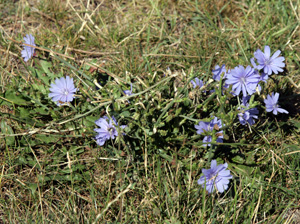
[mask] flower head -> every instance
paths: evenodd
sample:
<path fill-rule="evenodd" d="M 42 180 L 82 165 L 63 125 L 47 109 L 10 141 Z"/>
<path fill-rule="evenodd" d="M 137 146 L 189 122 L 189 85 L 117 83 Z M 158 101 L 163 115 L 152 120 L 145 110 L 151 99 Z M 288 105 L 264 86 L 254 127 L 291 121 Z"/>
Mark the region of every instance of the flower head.
<path fill-rule="evenodd" d="M 259 80 L 263 82 L 267 83 L 268 78 L 268 74 L 267 74 L 263 72 L 262 73 L 260 76 L 260 79 Z"/>
<path fill-rule="evenodd" d="M 198 78 L 193 79 L 195 80 L 191 80 L 191 82 L 193 86 L 193 88 L 196 88 L 198 86 L 200 88 L 204 85 L 203 81 Z"/>
<path fill-rule="evenodd" d="M 256 58 L 258 63 L 257 68 L 258 70 L 263 69 L 264 73 L 271 75 L 273 71 L 276 74 L 278 74 L 278 72 L 282 72 L 284 67 L 285 67 L 285 63 L 282 62 L 286 59 L 283 57 L 278 57 L 282 51 L 278 50 L 271 56 L 271 52 L 270 47 L 266 45 L 264 48 L 264 53 L 259 49 L 254 53 L 254 57 Z"/>
<path fill-rule="evenodd" d="M 54 85 L 52 82 L 51 86 L 49 96 L 55 103 L 56 101 L 58 106 L 59 104 L 59 106 L 65 103 L 68 103 L 73 101 L 75 92 L 77 91 L 77 87 L 76 89 L 73 82 L 73 78 L 71 78 L 68 76 L 66 76 L 66 78 L 63 77 L 59 79 L 58 78 L 56 79 Z"/>
<path fill-rule="evenodd" d="M 131 90 L 125 90 L 123 91 L 125 95 L 129 96 L 132 95 L 132 84 L 131 82 L 130 89 Z"/>
<path fill-rule="evenodd" d="M 23 57 L 25 62 L 27 62 L 34 54 L 34 52 L 35 48 L 28 46 L 23 45 L 24 48 L 23 49 L 21 52 L 22 57 Z M 24 38 L 25 44 L 30 44 L 28 45 L 36 46 L 34 42 L 34 38 L 30 33 L 29 35 L 27 34 Z"/>
<path fill-rule="evenodd" d="M 226 67 L 225 69 L 225 65 L 224 63 L 221 67 L 218 65 L 216 65 L 214 70 L 212 70 L 213 75 L 213 79 L 216 81 L 220 81 L 222 73 L 224 73 L 223 78 L 224 79 L 226 78 L 227 74 Z M 222 94 L 224 94 L 223 91 L 224 91 L 229 88 L 229 85 L 223 82 L 222 81 Z M 214 89 L 215 90 L 211 90 L 210 93 L 217 91 Z M 219 88 L 219 86 L 216 87 Z"/>
<path fill-rule="evenodd" d="M 216 160 L 212 160 L 211 163 L 211 168 L 209 169 L 202 169 L 202 172 L 204 175 L 200 177 L 200 178 L 197 182 L 210 193 L 214 191 L 215 186 L 217 190 L 217 191 L 221 193 L 228 189 L 229 179 L 232 179 L 232 175 L 230 174 L 230 170 L 226 170 L 228 166 L 228 164 L 226 163 L 218 165 L 217 164 Z"/>
<path fill-rule="evenodd" d="M 201 134 L 205 132 L 211 132 L 215 129 L 218 130 L 222 127 L 222 123 L 220 119 L 219 121 L 217 117 L 214 118 L 214 119 L 209 122 L 206 122 L 200 121 L 198 125 L 195 125 L 195 127 L 197 130 L 197 134 Z M 218 133 L 217 131 L 217 137 L 216 142 L 221 143 L 223 142 L 223 131 L 219 131 Z M 208 143 L 212 141 L 212 136 L 210 135 L 206 136 L 205 136 L 203 140 L 203 143 Z M 204 146 L 209 146 L 212 144 L 206 144 Z"/>
<path fill-rule="evenodd" d="M 279 97 L 279 93 L 275 93 L 275 95 L 274 95 L 273 91 L 270 97 L 270 95 L 267 95 L 267 99 L 264 100 L 264 102 L 266 105 L 266 111 L 269 112 L 273 111 L 273 114 L 276 115 L 277 115 L 278 111 L 280 113 L 284 113 L 288 114 L 289 112 L 281 108 L 279 108 L 278 101 Z"/>
<path fill-rule="evenodd" d="M 246 125 L 248 123 L 250 126 L 254 124 L 255 122 L 254 118 L 257 119 L 258 119 L 258 117 L 259 111 L 255 108 L 247 109 L 249 108 L 249 104 L 246 102 L 249 100 L 250 96 L 246 96 L 248 97 L 243 97 L 243 102 L 241 106 L 244 106 L 242 107 L 238 107 L 239 112 L 238 115 L 239 120 L 242 125 Z"/>
<path fill-rule="evenodd" d="M 220 81 L 221 75 L 223 72 L 224 74 L 223 79 L 227 78 L 226 77 L 226 70 L 225 65 L 224 63 L 221 67 L 218 65 L 216 65 L 214 70 L 212 70 L 213 75 L 213 79 L 217 81 Z"/>
<path fill-rule="evenodd" d="M 267 83 L 268 77 L 268 75 L 263 72 L 262 72 L 260 76 L 259 82 L 263 82 Z M 257 88 L 258 86 L 258 92 L 261 92 L 262 88 L 260 84 L 258 84 Z"/>
<path fill-rule="evenodd" d="M 260 80 L 260 76 L 257 71 L 256 71 L 252 68 L 249 66 L 246 67 L 246 70 L 243 66 L 239 65 L 232 70 L 227 75 L 227 80 L 224 82 L 227 84 L 232 85 L 232 91 L 233 89 L 235 95 L 239 95 L 242 90 L 244 96 L 245 98 L 248 94 L 251 95 L 256 91 L 256 87 L 258 83 Z"/>
<path fill-rule="evenodd" d="M 251 58 L 250 61 L 252 65 L 252 66 L 254 69 L 258 69 L 257 66 L 256 62 L 255 64 L 255 59 L 253 58 Z"/>
<path fill-rule="evenodd" d="M 95 138 L 97 142 L 97 144 L 101 146 L 104 145 L 105 141 L 109 139 L 113 139 L 118 136 L 118 132 L 116 126 L 117 128 L 118 124 L 114 116 L 111 117 L 111 119 L 106 116 L 103 117 L 95 121 L 95 124 L 101 128 L 97 128 L 93 130 L 97 132 L 97 134 Z M 124 125 L 119 126 L 123 129 L 127 126 Z"/>
<path fill-rule="evenodd" d="M 131 86 L 130 90 L 125 90 L 123 91 L 126 96 L 128 96 L 132 95 L 132 82 L 131 85 L 129 86 Z M 127 100 L 128 103 L 131 103 L 129 102 L 131 101 Z"/>

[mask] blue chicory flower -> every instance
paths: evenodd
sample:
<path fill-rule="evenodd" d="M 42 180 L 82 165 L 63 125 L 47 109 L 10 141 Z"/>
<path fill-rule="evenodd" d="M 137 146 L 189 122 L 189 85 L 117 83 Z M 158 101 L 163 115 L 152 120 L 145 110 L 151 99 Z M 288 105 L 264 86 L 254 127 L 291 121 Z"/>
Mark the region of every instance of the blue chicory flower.
<path fill-rule="evenodd" d="M 230 174 L 230 170 L 226 170 L 228 166 L 228 164 L 226 163 L 218 165 L 217 164 L 216 160 L 212 160 L 211 163 L 211 168 L 209 169 L 202 169 L 202 172 L 204 175 L 200 177 L 200 179 L 196 182 L 208 191 L 208 193 L 212 193 L 216 186 L 217 191 L 221 193 L 228 189 L 229 180 L 232 179 L 232 175 Z"/>
<path fill-rule="evenodd" d="M 223 79 L 227 78 L 226 77 L 226 70 L 225 65 L 224 63 L 221 67 L 218 65 L 216 65 L 214 70 L 212 70 L 213 75 L 213 79 L 216 81 L 220 81 L 221 75 L 223 72 L 224 74 Z"/>
<path fill-rule="evenodd" d="M 130 90 L 125 90 L 123 91 L 126 96 L 128 96 L 132 95 L 132 83 L 130 86 Z"/>
<path fill-rule="evenodd" d="M 259 81 L 261 81 L 267 83 L 268 78 L 268 74 L 264 73 L 263 71 L 260 76 Z"/>
<path fill-rule="evenodd" d="M 254 53 L 254 57 L 256 58 L 258 63 L 257 68 L 258 70 L 263 69 L 264 73 L 271 75 L 273 71 L 276 74 L 278 74 L 278 72 L 282 72 L 284 67 L 285 67 L 285 63 L 282 62 L 286 59 L 283 57 L 278 57 L 282 51 L 278 50 L 271 56 L 271 52 L 270 47 L 266 45 L 264 48 L 264 53 L 259 49 Z"/>
<path fill-rule="evenodd" d="M 213 75 L 213 79 L 216 81 L 220 81 L 222 73 L 224 73 L 223 78 L 224 79 L 226 78 L 227 74 L 226 67 L 225 69 L 225 65 L 224 63 L 221 67 L 218 65 L 216 65 L 214 70 L 212 70 Z M 229 85 L 223 82 L 222 85 L 223 85 L 222 90 L 222 94 L 224 94 L 223 91 L 229 88 Z M 215 90 L 211 90 L 210 93 L 217 91 Z"/>
<path fill-rule="evenodd" d="M 25 62 L 27 62 L 34 54 L 35 48 L 28 46 L 23 45 L 24 49 L 21 52 L 22 57 L 23 57 Z M 36 44 L 34 42 L 34 38 L 30 33 L 29 35 L 27 34 L 24 38 L 25 44 L 30 44 L 28 45 L 36 46 Z"/>
<path fill-rule="evenodd" d="M 57 103 L 58 106 L 65 104 L 65 103 L 68 104 L 68 103 L 73 101 L 75 92 L 77 91 L 77 87 L 76 89 L 73 82 L 73 78 L 71 78 L 68 76 L 66 76 L 66 78 L 63 77 L 59 79 L 58 78 L 56 79 L 54 85 L 52 82 L 51 86 L 49 96 L 53 101 Z"/>
<path fill-rule="evenodd" d="M 98 145 L 103 146 L 106 140 L 113 139 L 118 136 L 118 132 L 117 128 L 118 124 L 114 116 L 111 117 L 111 119 L 106 116 L 103 116 L 103 117 L 95 121 L 95 124 L 100 127 L 93 130 L 98 133 L 97 134 L 95 138 Z M 125 125 L 122 125 L 119 127 L 123 129 L 127 126 Z"/>
<path fill-rule="evenodd" d="M 246 96 L 248 97 L 243 97 L 241 106 L 244 106 L 242 107 L 238 107 L 239 112 L 238 115 L 239 120 L 242 125 L 246 125 L 248 123 L 251 127 L 255 122 L 254 117 L 255 119 L 259 119 L 258 118 L 259 111 L 255 108 L 248 109 L 249 107 L 249 105 L 247 101 L 249 100 L 250 96 Z"/>
<path fill-rule="evenodd" d="M 126 96 L 128 96 L 132 95 L 132 84 L 131 82 L 130 89 L 131 90 L 125 90 L 123 91 Z M 128 101 L 127 99 L 128 103 L 130 103 L 129 99 Z"/>
<path fill-rule="evenodd" d="M 268 77 L 268 75 L 263 72 L 262 72 L 261 76 L 260 74 L 259 82 L 263 82 L 267 83 Z M 258 85 L 257 88 L 258 86 L 258 90 L 260 93 L 262 88 L 259 83 Z"/>
<path fill-rule="evenodd" d="M 256 63 L 255 64 L 255 60 L 256 59 L 252 58 L 250 60 L 251 63 L 253 68 L 259 70 Z"/>
<path fill-rule="evenodd" d="M 222 121 L 215 117 L 214 119 L 209 122 L 206 122 L 200 121 L 199 124 L 194 126 L 197 130 L 197 134 L 201 134 L 205 132 L 211 132 L 215 129 L 220 130 L 218 129 L 222 128 Z M 216 133 L 217 137 L 216 142 L 221 143 L 223 142 L 223 131 L 220 131 Z M 208 143 L 212 141 L 212 136 L 210 135 L 206 136 L 205 136 L 203 140 L 203 143 Z M 212 144 L 204 144 L 204 146 L 209 146 Z"/>
<path fill-rule="evenodd" d="M 193 86 L 193 88 L 196 88 L 198 86 L 200 89 L 204 84 L 204 82 L 198 78 L 193 79 L 195 80 L 191 80 L 191 82 Z"/>
<path fill-rule="evenodd" d="M 251 95 L 256 91 L 256 87 L 258 83 L 260 80 L 260 76 L 257 71 L 256 71 L 252 68 L 249 66 L 246 67 L 246 70 L 243 66 L 239 65 L 232 70 L 227 74 L 227 80 L 224 82 L 227 84 L 232 85 L 232 91 L 233 89 L 235 95 L 239 95 L 241 91 L 243 92 L 243 96 L 246 97 L 247 95 Z"/>
<path fill-rule="evenodd" d="M 279 97 L 279 93 L 275 93 L 275 95 L 274 95 L 273 91 L 270 97 L 270 95 L 267 95 L 267 99 L 264 100 L 264 102 L 266 106 L 266 111 L 269 112 L 273 112 L 274 115 L 277 115 L 277 113 L 284 113 L 288 114 L 289 112 L 284 109 L 280 108 L 279 109 L 278 101 Z"/>

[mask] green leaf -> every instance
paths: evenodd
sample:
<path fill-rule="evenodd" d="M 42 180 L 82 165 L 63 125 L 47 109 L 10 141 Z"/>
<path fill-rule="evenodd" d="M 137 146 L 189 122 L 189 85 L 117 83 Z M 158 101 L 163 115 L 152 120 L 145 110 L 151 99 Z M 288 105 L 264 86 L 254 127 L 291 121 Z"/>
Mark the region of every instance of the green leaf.
<path fill-rule="evenodd" d="M 169 161 L 170 163 L 173 159 L 173 157 L 172 157 L 168 155 L 167 155 L 166 151 L 165 151 L 161 149 L 159 149 L 159 155 L 163 158 Z"/>
<path fill-rule="evenodd" d="M 300 121 L 296 120 L 291 120 L 290 123 L 292 123 L 296 128 L 300 129 Z"/>
<path fill-rule="evenodd" d="M 121 113 L 120 116 L 120 117 L 124 118 L 125 117 L 132 117 L 132 116 L 129 111 L 125 111 Z"/>
<path fill-rule="evenodd" d="M 34 114 L 38 113 L 44 115 L 48 115 L 49 114 L 49 110 L 46 109 L 48 108 L 37 107 L 39 108 L 35 108 L 33 112 Z"/>
<path fill-rule="evenodd" d="M 40 60 L 40 63 L 43 69 L 46 74 L 52 77 L 54 75 L 49 69 L 51 66 L 52 68 L 52 63 L 51 63 L 47 61 L 42 60 L 41 62 Z"/>
<path fill-rule="evenodd" d="M 1 120 L 1 133 L 5 135 L 10 135 L 14 134 L 14 133 L 11 127 L 3 120 Z M 14 145 L 15 141 L 15 137 L 13 136 L 9 136 L 11 137 L 5 137 L 6 145 L 10 145 L 8 146 Z"/>
<path fill-rule="evenodd" d="M 54 135 L 49 135 L 37 134 L 36 137 L 38 139 L 42 142 L 46 144 L 50 143 L 54 143 L 58 141 L 60 138 L 60 136 Z"/>
<path fill-rule="evenodd" d="M 19 107 L 18 110 L 19 108 L 19 116 L 22 118 L 27 118 L 30 114 L 30 112 L 28 111 L 29 110 L 23 107 Z"/>
<path fill-rule="evenodd" d="M 10 101 L 14 103 L 14 104 L 21 105 L 25 105 L 30 104 L 30 101 L 25 98 L 21 93 L 14 91 L 6 91 L 4 95 L 4 99 L 5 98 Z"/>
<path fill-rule="evenodd" d="M 32 86 L 34 89 L 39 91 L 43 94 L 46 95 L 46 91 L 47 92 L 44 86 L 40 84 L 33 83 Z"/>
<path fill-rule="evenodd" d="M 19 157 L 18 158 L 18 164 L 23 165 L 27 164 L 25 163 L 27 162 L 25 157 L 21 156 Z"/>
<path fill-rule="evenodd" d="M 99 120 L 99 117 L 93 116 L 88 116 L 83 119 L 83 123 L 85 127 L 90 127 L 95 126 L 95 122 L 98 118 Z"/>
<path fill-rule="evenodd" d="M 49 79 L 50 79 L 47 74 L 45 77 L 44 72 L 45 71 L 35 69 L 34 71 L 36 76 L 38 79 L 43 81 L 45 85 L 49 85 Z"/>
<path fill-rule="evenodd" d="M 31 191 L 32 195 L 35 195 L 37 188 L 37 184 L 35 183 L 31 183 L 29 184 L 28 185 L 28 186 Z"/>
<path fill-rule="evenodd" d="M 232 159 L 236 164 L 233 165 L 234 169 L 243 175 L 250 176 L 251 176 L 253 172 L 256 168 L 257 167 L 246 163 L 245 159 L 238 155 L 236 156 Z"/>

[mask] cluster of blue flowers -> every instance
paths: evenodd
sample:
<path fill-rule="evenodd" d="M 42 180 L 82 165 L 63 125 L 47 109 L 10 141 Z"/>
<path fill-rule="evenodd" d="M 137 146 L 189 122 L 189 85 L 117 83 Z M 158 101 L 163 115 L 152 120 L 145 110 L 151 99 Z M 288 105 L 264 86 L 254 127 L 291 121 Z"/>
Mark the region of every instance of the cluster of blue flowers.
<path fill-rule="evenodd" d="M 239 112 L 238 115 L 239 120 L 242 125 L 246 125 L 248 123 L 250 126 L 254 124 L 256 122 L 252 119 L 258 119 L 258 116 L 259 112 L 257 108 L 254 108 L 246 109 L 249 108 L 248 100 L 250 99 L 250 96 L 246 96 L 248 97 L 243 97 L 241 107 L 238 107 Z"/>
<path fill-rule="evenodd" d="M 279 56 L 281 52 L 278 49 L 271 57 L 271 51 L 269 46 L 265 46 L 264 52 L 258 49 L 251 60 L 252 67 L 248 65 L 246 68 L 240 65 L 231 70 L 226 70 L 225 65 L 215 67 L 212 71 L 214 80 L 219 82 L 222 81 L 222 94 L 228 90 L 234 96 L 238 97 L 242 91 L 242 102 L 237 109 L 237 114 L 239 121 L 242 125 L 253 125 L 258 117 L 259 112 L 257 108 L 251 108 L 248 102 L 251 96 L 256 92 L 261 91 L 260 82 L 267 82 L 269 76 L 273 73 L 278 74 L 278 72 L 282 72 L 285 65 L 283 56 Z M 227 171 L 228 163 L 217 165 L 216 160 L 211 160 L 211 169 L 202 169 L 203 174 L 197 182 L 211 194 L 216 187 L 218 192 L 222 193 L 228 188 L 229 180 L 233 178 L 228 169 Z M 56 78 L 55 83 L 51 84 L 49 96 L 58 106 L 67 105 L 74 100 L 77 89 L 74 84 L 73 78 L 67 77 Z M 115 139 L 126 125 L 119 126 L 117 121 L 114 116 L 104 116 L 94 122 L 99 128 L 93 129 L 97 133 L 95 139 L 98 145 L 103 146 L 108 139 Z M 197 134 L 204 135 L 203 142 L 203 146 L 211 146 L 211 142 L 223 143 L 223 130 L 219 130 L 225 126 L 219 118 L 215 117 L 209 122 L 200 121 L 195 127 Z M 264 101 L 267 112 L 273 112 L 274 116 L 280 113 L 289 113 L 278 106 L 279 93 L 271 93 Z M 35 55 L 35 47 L 34 38 L 31 34 L 24 37 L 25 44 L 21 54 L 25 62 Z M 191 81 L 193 88 L 198 88 L 205 92 L 205 83 L 197 77 Z M 132 83 L 130 90 L 123 91 L 126 96 L 132 95 Z M 214 89 L 209 92 L 214 92 Z"/>
<path fill-rule="evenodd" d="M 216 130 L 220 130 L 218 129 L 222 128 L 222 124 L 221 120 L 216 117 L 214 119 L 209 122 L 206 122 L 200 121 L 198 125 L 194 125 L 197 130 L 197 134 L 201 134 L 205 132 L 211 133 L 214 129 Z M 221 143 L 223 142 L 223 131 L 220 131 L 216 133 L 216 142 Z M 212 142 L 212 137 L 210 134 L 209 136 L 205 136 L 203 140 L 203 143 L 207 143 Z M 212 144 L 204 144 L 204 146 L 209 146 Z"/>
<path fill-rule="evenodd" d="M 213 71 L 213 80 L 218 81 L 223 80 L 222 92 L 227 89 L 233 96 L 239 96 L 242 92 L 242 102 L 237 108 L 238 112 L 237 114 L 239 121 L 242 125 L 253 125 L 258 117 L 259 112 L 257 108 L 251 108 L 248 102 L 251 96 L 256 92 L 260 92 L 262 88 L 259 84 L 261 82 L 267 82 L 269 76 L 275 73 L 282 72 L 285 66 L 284 57 L 280 56 L 281 51 L 277 50 L 272 56 L 269 45 L 264 47 L 264 52 L 258 49 L 254 54 L 254 58 L 250 59 L 252 66 L 248 65 L 246 68 L 240 65 L 231 70 L 226 70 L 225 65 L 219 66 L 217 65 Z M 209 193 L 213 193 L 214 187 L 221 193 L 228 188 L 229 181 L 232 177 L 229 170 L 224 171 L 227 167 L 227 163 L 217 166 L 215 159 L 211 163 L 211 169 L 207 170 L 203 169 L 202 171 L 204 175 L 198 180 L 198 184 L 204 186 Z M 209 122 L 200 121 L 198 125 L 195 125 L 198 134 L 204 134 L 203 146 L 210 146 L 209 142 L 223 143 L 223 132 L 221 129 L 223 125 L 221 120 L 215 117 Z M 279 93 L 271 93 L 273 94 L 267 96 L 264 101 L 267 112 L 273 112 L 274 116 L 280 113 L 289 113 L 278 106 Z M 198 78 L 194 78 L 196 79 L 191 81 L 193 88 L 205 86 L 204 85 L 203 81 Z M 210 91 L 214 92 L 215 90 Z"/>
<path fill-rule="evenodd" d="M 49 93 L 49 97 L 59 106 L 68 104 L 68 103 L 72 102 L 75 96 L 74 96 L 77 90 L 74 85 L 73 79 L 68 76 L 66 76 L 66 78 L 63 77 L 59 79 L 58 78 L 56 79 L 54 84 L 51 84 L 51 88 L 50 89 L 51 93 Z M 26 62 L 32 57 L 35 55 L 35 48 L 33 48 L 37 45 L 35 43 L 35 39 L 31 34 L 27 34 L 24 38 L 25 44 L 32 45 L 30 46 L 22 45 L 25 47 L 24 48 L 21 52 L 22 57 L 23 57 L 25 62 Z"/>
<path fill-rule="evenodd" d="M 54 83 L 51 84 L 49 96 L 58 106 L 68 105 L 72 102 L 75 97 L 75 94 L 78 89 L 75 87 L 73 79 L 66 75 L 66 78 L 62 77 L 59 79 L 57 78 Z M 95 124 L 100 127 L 93 130 L 97 132 L 95 139 L 98 145 L 102 146 L 107 140 L 112 139 L 118 136 L 118 124 L 113 115 L 110 119 L 109 117 L 105 116 L 95 121 Z M 31 46 L 35 46 L 34 37 L 30 34 L 24 37 L 25 44 L 32 45 L 30 46 L 24 46 L 24 48 L 21 53 L 23 58 L 26 63 L 30 58 L 34 56 L 35 52 L 35 48 Z M 132 95 L 132 84 L 130 90 L 124 90 L 124 94 L 128 96 Z M 123 129 L 127 126 L 121 124 L 120 128 Z"/>

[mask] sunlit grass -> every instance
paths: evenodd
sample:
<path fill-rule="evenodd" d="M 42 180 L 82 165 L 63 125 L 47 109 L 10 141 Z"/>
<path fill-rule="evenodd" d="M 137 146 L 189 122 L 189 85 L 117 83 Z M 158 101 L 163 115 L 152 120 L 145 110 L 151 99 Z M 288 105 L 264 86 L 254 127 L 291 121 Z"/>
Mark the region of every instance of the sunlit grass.
<path fill-rule="evenodd" d="M 0 145 L 1 151 L 0 182 L 1 188 L 0 207 L 1 221 L 5 223 L 104 223 L 285 223 L 299 222 L 299 177 L 299 98 L 298 94 L 299 76 L 299 3 L 295 1 L 192 1 L 188 0 L 178 1 L 72 1 L 1 1 L 0 53 L 1 57 L 0 100 Z M 260 108 L 260 117 L 251 129 L 236 122 L 224 130 L 224 142 L 212 152 L 215 158 L 228 163 L 233 178 L 225 194 L 208 194 L 197 184 L 202 168 L 209 168 L 211 149 L 202 147 L 203 136 L 196 136 L 194 126 L 200 119 L 209 119 L 211 110 L 223 107 L 230 108 L 230 105 L 220 105 L 206 93 L 190 87 L 188 81 L 198 76 L 207 83 L 212 76 L 211 70 L 217 65 L 226 64 L 226 68 L 232 69 L 239 64 L 248 66 L 255 50 L 266 45 L 282 50 L 287 69 L 279 75 L 273 75 L 265 86 L 263 96 L 272 92 L 280 92 L 280 106 L 289 111 L 289 115 L 274 116 Z M 94 121 L 106 113 L 117 115 L 120 123 L 127 124 L 127 134 L 100 147 L 95 144 Z M 48 96 L 50 84 L 56 77 L 72 76 L 80 89 L 72 107 L 57 107 Z M 38 56 L 25 63 L 21 57 L 21 42 L 24 36 L 29 33 L 35 36 Z M 132 82 L 134 95 L 128 97 L 123 94 L 123 90 L 129 89 Z"/>

